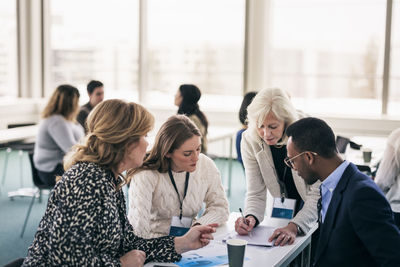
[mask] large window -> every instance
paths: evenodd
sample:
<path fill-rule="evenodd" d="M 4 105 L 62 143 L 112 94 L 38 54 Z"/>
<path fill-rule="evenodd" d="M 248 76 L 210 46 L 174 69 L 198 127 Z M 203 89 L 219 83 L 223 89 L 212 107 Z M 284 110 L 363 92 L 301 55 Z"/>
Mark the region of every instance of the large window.
<path fill-rule="evenodd" d="M 355 115 L 381 114 L 382 77 L 383 65 L 386 6 L 386 0 L 273 0 L 271 7 L 271 44 L 270 65 L 268 75 L 271 86 L 276 86 L 287 90 L 292 96 L 297 106 L 309 112 Z"/>
<path fill-rule="evenodd" d="M 8 96 L 11 97 L 17 97 L 18 93 L 17 70 L 17 44 L 16 11 L 16 0 L 1 0 L 0 3 L 0 73 L 0 97 Z"/>
<path fill-rule="evenodd" d="M 51 39 L 50 58 L 50 74 L 51 86 L 47 90 L 46 95 L 52 92 L 56 86 L 62 83 L 69 83 L 79 87 L 84 101 L 86 97 L 86 84 L 92 79 L 103 81 L 105 88 L 105 98 L 124 97 L 131 100 L 137 100 L 138 68 L 138 28 L 139 23 L 138 10 L 138 1 L 112 0 L 87 0 L 83 1 L 77 0 L 54 0 L 50 2 L 51 24 L 50 33 Z"/>
<path fill-rule="evenodd" d="M 389 84 L 389 91 L 390 93 L 388 107 L 388 114 L 400 115 L 400 0 L 394 0 L 393 3 L 392 21 L 391 50 L 391 62 Z"/>
<path fill-rule="evenodd" d="M 183 83 L 192 83 L 198 86 L 206 97 L 202 97 L 203 105 L 221 105 L 221 99 L 214 96 L 223 95 L 225 100 L 233 96 L 240 97 L 243 91 L 243 77 L 245 13 L 245 0 L 149 0 L 147 5 L 148 11 L 148 58 L 149 62 L 148 89 L 145 93 L 147 100 L 154 104 L 160 104 L 173 103 L 173 96 L 178 89 L 179 85 Z M 229 101 L 223 102 L 229 104 Z"/>

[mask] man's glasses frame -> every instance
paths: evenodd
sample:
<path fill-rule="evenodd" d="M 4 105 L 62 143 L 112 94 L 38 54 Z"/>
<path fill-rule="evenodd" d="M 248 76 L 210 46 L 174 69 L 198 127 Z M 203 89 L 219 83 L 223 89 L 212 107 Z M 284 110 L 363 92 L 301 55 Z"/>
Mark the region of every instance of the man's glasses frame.
<path fill-rule="evenodd" d="M 291 158 L 286 157 L 284 160 L 285 164 L 292 169 L 294 168 L 294 164 L 293 160 L 298 157 L 307 153 L 310 153 L 315 156 L 318 155 L 316 152 L 308 151 L 304 151 L 298 154 L 299 155 L 294 156 Z"/>

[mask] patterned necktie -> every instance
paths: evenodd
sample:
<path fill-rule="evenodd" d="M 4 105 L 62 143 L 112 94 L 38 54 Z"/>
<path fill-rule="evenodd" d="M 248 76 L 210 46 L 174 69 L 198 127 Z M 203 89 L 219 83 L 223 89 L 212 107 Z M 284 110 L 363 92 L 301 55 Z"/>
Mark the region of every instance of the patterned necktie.
<path fill-rule="evenodd" d="M 318 219 L 318 223 L 321 224 L 322 224 L 322 190 L 322 186 L 321 184 L 319 188 L 320 194 L 320 198 L 318 200 L 317 205 Z"/>

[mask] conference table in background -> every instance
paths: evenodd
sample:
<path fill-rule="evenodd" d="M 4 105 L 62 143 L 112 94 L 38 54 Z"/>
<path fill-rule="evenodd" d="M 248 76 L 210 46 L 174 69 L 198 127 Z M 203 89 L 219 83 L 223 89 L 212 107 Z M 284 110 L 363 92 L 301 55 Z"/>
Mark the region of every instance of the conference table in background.
<path fill-rule="evenodd" d="M 301 266 L 310 266 L 311 248 L 311 240 L 312 234 L 319 228 L 316 222 L 311 229 L 306 235 L 297 237 L 294 244 L 290 245 L 273 247 L 263 247 L 247 245 L 245 255 L 248 259 L 244 261 L 244 267 L 275 266 L 287 266 L 299 255 L 301 255 Z M 230 213 L 229 221 L 225 224 L 217 228 L 217 231 L 214 235 L 214 242 L 222 242 L 221 240 L 234 230 L 234 223 L 239 216 L 242 216 L 237 212 Z M 259 225 L 265 225 L 275 227 L 285 227 L 290 220 L 265 217 L 264 221 Z M 146 267 L 150 267 L 155 265 L 170 266 L 179 266 L 172 263 L 156 263 L 152 262 L 145 265 Z M 199 250 L 208 249 L 206 247 Z M 228 266 L 227 264 L 220 266 Z M 192 251 L 192 253 L 197 251 Z M 185 256 L 184 252 L 183 256 Z"/>
<path fill-rule="evenodd" d="M 34 125 L 30 126 L 26 126 L 9 129 L 4 129 L 0 130 L 0 144 L 6 144 L 12 142 L 20 142 L 18 141 L 24 142 L 31 141 L 35 139 L 37 134 L 38 129 L 38 125 Z"/>
<path fill-rule="evenodd" d="M 377 136 L 355 136 L 351 138 L 351 141 L 363 146 L 358 150 L 352 148 L 348 144 L 345 154 L 341 156 L 343 156 L 343 158 L 359 166 L 364 167 L 362 166 L 369 168 L 373 171 L 382 158 L 384 152 L 385 146 L 386 148 L 387 137 Z M 363 149 L 369 148 L 372 152 L 372 157 L 370 162 L 365 162 L 363 158 Z"/>

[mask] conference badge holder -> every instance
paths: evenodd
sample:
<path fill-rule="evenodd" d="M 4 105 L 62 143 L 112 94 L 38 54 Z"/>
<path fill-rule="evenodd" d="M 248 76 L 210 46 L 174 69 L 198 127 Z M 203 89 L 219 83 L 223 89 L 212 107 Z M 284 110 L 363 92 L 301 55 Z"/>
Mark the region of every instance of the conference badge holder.
<path fill-rule="evenodd" d="M 296 199 L 293 199 L 281 197 L 282 198 L 274 198 L 273 207 L 271 217 L 277 218 L 292 219 L 294 215 L 294 212 L 296 203 Z"/>
<path fill-rule="evenodd" d="M 192 218 L 188 217 L 182 217 L 182 219 L 180 219 L 180 216 L 173 216 L 171 220 L 171 225 L 169 235 L 172 236 L 182 236 L 187 232 L 189 231 L 192 224 Z"/>

